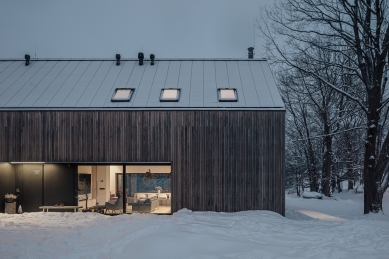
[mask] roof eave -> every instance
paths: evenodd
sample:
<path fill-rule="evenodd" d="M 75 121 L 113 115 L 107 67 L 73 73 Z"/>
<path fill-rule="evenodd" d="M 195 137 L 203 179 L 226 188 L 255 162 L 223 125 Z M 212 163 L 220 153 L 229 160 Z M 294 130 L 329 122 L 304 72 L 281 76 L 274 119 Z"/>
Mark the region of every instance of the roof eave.
<path fill-rule="evenodd" d="M 285 107 L 49 107 L 51 108 L 45 107 L 33 107 L 35 108 L 27 107 L 1 107 L 0 111 L 109 111 L 143 111 L 141 110 L 148 111 L 211 111 L 215 110 L 232 111 L 244 111 L 242 110 L 249 111 L 285 111 Z"/>

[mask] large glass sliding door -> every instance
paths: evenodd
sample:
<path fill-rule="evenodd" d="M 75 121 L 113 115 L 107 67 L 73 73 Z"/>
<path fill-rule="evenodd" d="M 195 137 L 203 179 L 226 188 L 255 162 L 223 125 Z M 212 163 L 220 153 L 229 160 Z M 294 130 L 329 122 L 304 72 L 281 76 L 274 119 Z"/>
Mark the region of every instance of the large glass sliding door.
<path fill-rule="evenodd" d="M 127 213 L 146 213 L 167 214 L 171 213 L 171 179 L 170 174 L 171 166 L 157 166 L 151 165 L 149 166 L 126 166 L 126 175 L 125 188 L 123 188 L 123 174 L 117 173 L 116 176 L 116 184 L 117 196 L 125 192 L 127 204 Z"/>
<path fill-rule="evenodd" d="M 84 210 L 89 210 L 106 211 L 107 208 L 112 208 L 108 210 L 109 214 L 128 213 L 146 213 L 167 214 L 171 213 L 171 165 L 125 165 L 127 166 L 119 165 L 78 165 L 78 205 L 83 207 Z M 125 181 L 123 181 L 124 169 L 126 176 Z"/>

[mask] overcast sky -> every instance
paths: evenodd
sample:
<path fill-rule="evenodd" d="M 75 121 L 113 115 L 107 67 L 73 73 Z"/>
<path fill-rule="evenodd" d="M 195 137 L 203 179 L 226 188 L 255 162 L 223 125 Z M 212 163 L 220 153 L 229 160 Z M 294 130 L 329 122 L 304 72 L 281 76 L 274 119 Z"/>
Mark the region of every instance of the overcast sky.
<path fill-rule="evenodd" d="M 5 0 L 0 2 L 0 59 L 15 58 L 24 58 L 24 54 L 30 54 L 34 59 L 36 47 L 36 58 L 114 58 L 116 53 L 121 54 L 122 58 L 137 58 L 138 51 L 143 51 L 147 59 L 152 52 L 158 58 L 247 58 L 247 48 L 256 44 L 256 58 L 265 57 L 261 39 L 258 28 L 254 37 L 253 21 L 259 16 L 260 8 L 273 1 L 257 0 L 118 0 L 113 1 L 103 0 L 21 0 L 17 1 Z"/>

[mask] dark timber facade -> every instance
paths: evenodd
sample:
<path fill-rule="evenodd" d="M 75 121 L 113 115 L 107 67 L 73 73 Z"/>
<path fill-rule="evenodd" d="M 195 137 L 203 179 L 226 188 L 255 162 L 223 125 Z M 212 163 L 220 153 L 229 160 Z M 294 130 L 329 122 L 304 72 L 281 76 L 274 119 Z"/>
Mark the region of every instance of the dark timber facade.
<path fill-rule="evenodd" d="M 14 162 L 44 162 L 44 181 L 36 188 L 42 205 L 48 205 L 56 201 L 49 198 L 57 194 L 69 204 L 73 202 L 74 190 L 77 183 L 75 165 L 86 163 L 167 163 L 171 163 L 171 179 L 172 213 L 184 208 L 199 211 L 235 212 L 245 210 L 269 210 L 285 215 L 284 183 L 285 111 L 283 107 L 230 107 L 219 107 L 149 107 L 115 108 L 95 107 L 91 108 L 65 107 L 44 107 L 36 108 L 15 106 L 8 108 L 4 106 L 0 110 L 0 183 L 0 194 L 8 192 L 14 193 L 19 181 L 18 165 Z M 59 172 L 56 178 L 55 171 Z M 107 96 L 111 97 L 112 91 Z"/>

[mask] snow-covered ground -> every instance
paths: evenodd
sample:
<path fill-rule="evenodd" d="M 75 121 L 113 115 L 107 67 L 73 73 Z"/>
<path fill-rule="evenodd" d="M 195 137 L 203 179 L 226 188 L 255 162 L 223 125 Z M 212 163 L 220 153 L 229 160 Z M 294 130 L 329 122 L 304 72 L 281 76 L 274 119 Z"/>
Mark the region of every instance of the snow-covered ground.
<path fill-rule="evenodd" d="M 0 258 L 146 258 L 192 259 L 237 258 L 352 258 L 389 258 L 389 193 L 384 198 L 384 214 L 363 215 L 363 194 L 348 193 L 335 194 L 334 198 L 323 197 L 323 200 L 297 198 L 293 196 L 287 196 L 286 201 L 287 212 L 286 218 L 270 211 L 249 211 L 234 213 L 194 212 L 185 209 L 171 215 L 135 214 L 131 215 L 107 216 L 95 213 L 63 213 L 59 212 L 45 213 L 41 212 L 18 215 L 0 214 Z"/>

